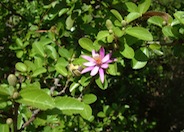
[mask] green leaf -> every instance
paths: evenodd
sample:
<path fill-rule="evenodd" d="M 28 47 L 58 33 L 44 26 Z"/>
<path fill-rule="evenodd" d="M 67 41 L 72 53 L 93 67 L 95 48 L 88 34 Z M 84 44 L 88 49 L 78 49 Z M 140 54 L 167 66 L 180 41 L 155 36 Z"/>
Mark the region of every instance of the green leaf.
<path fill-rule="evenodd" d="M 16 56 L 17 58 L 21 58 L 23 56 L 24 52 L 23 50 L 20 50 L 16 52 Z"/>
<path fill-rule="evenodd" d="M 8 124 L 0 124 L 0 128 L 1 132 L 9 132 L 9 128 Z"/>
<path fill-rule="evenodd" d="M 95 81 L 99 88 L 101 88 L 103 90 L 107 89 L 108 85 L 108 83 L 106 79 L 106 75 L 104 78 L 105 78 L 103 85 L 100 79 L 100 78 L 99 76 L 96 80 L 95 78 Z"/>
<path fill-rule="evenodd" d="M 56 71 L 62 75 L 65 76 L 69 75 L 68 74 L 68 72 L 66 68 L 60 64 L 56 64 L 55 67 Z"/>
<path fill-rule="evenodd" d="M 151 4 L 151 0 L 144 0 L 144 2 L 138 5 L 138 9 L 141 14 L 145 13 L 149 8 Z"/>
<path fill-rule="evenodd" d="M 149 48 L 153 50 L 157 50 L 161 48 L 161 45 L 156 43 L 152 43 L 154 44 L 150 44 L 149 47 Z"/>
<path fill-rule="evenodd" d="M 21 39 L 20 38 L 16 38 L 16 44 L 20 47 L 22 48 L 23 47 L 23 43 Z"/>
<path fill-rule="evenodd" d="M 64 67 L 68 66 L 69 62 L 68 64 L 68 60 L 67 62 L 63 57 L 60 57 L 57 62 L 57 64 L 59 64 Z"/>
<path fill-rule="evenodd" d="M 138 8 L 136 4 L 132 2 L 126 2 L 125 4 L 128 9 L 126 10 L 129 12 L 138 12 Z"/>
<path fill-rule="evenodd" d="M 89 84 L 91 80 L 91 76 L 87 76 L 83 75 L 79 81 L 80 84 L 85 87 Z"/>
<path fill-rule="evenodd" d="M 113 9 L 112 8 L 111 13 L 121 22 L 123 19 L 121 15 L 117 10 Z"/>
<path fill-rule="evenodd" d="M 107 37 L 108 35 L 109 37 L 109 31 L 105 30 L 103 31 L 98 32 L 97 36 L 97 40 L 101 40 Z"/>
<path fill-rule="evenodd" d="M 41 67 L 39 68 L 34 71 L 33 72 L 32 77 L 37 77 L 39 75 L 47 72 L 47 69 L 43 67 Z"/>
<path fill-rule="evenodd" d="M 39 43 L 43 46 L 47 45 L 53 42 L 52 39 L 48 38 L 44 36 L 43 35 L 40 39 Z"/>
<path fill-rule="evenodd" d="M 134 52 L 133 48 L 131 48 L 128 44 L 124 44 L 124 50 L 119 52 L 124 56 L 124 57 L 128 59 L 132 59 L 134 56 Z"/>
<path fill-rule="evenodd" d="M 65 23 L 66 25 L 66 29 L 70 30 L 73 26 L 74 22 L 74 21 L 71 16 L 72 15 L 68 16 Z"/>
<path fill-rule="evenodd" d="M 17 62 L 15 66 L 15 67 L 18 71 L 25 72 L 27 71 L 27 67 L 24 63 L 20 62 Z"/>
<path fill-rule="evenodd" d="M 143 40 L 152 41 L 153 40 L 153 36 L 152 35 L 146 28 L 140 27 L 130 27 L 132 28 L 128 28 L 125 30 L 127 34 L 128 34 L 139 39 Z"/>
<path fill-rule="evenodd" d="M 180 23 L 184 24 L 184 11 L 176 11 L 178 12 L 174 13 L 174 17 L 178 20 L 179 20 Z"/>
<path fill-rule="evenodd" d="M 71 92 L 77 88 L 80 84 L 79 83 L 73 82 L 70 86 L 69 91 Z"/>
<path fill-rule="evenodd" d="M 92 40 L 88 38 L 83 38 L 79 39 L 79 45 L 84 49 L 91 52 L 93 49 L 94 51 L 94 48 Z"/>
<path fill-rule="evenodd" d="M 163 34 L 167 37 L 175 37 L 175 36 L 172 31 L 172 27 L 170 26 L 166 26 L 162 28 L 162 30 Z"/>
<path fill-rule="evenodd" d="M 76 99 L 71 97 L 58 97 L 56 98 L 55 99 L 55 107 L 63 111 L 67 111 L 69 112 L 71 111 L 73 113 L 80 113 L 83 109 L 84 111 L 84 103 L 83 103 Z"/>
<path fill-rule="evenodd" d="M 136 12 L 130 12 L 126 17 L 125 19 L 127 23 L 129 23 L 134 20 L 142 16 L 140 13 Z"/>
<path fill-rule="evenodd" d="M 60 56 L 64 57 L 69 60 L 70 59 L 72 55 L 71 54 L 66 48 L 62 47 L 63 48 L 59 48 L 59 52 Z"/>
<path fill-rule="evenodd" d="M 37 53 L 35 54 L 41 55 L 39 56 L 45 57 L 44 49 L 44 45 L 43 47 L 42 43 L 38 42 L 34 42 L 32 46 L 34 51 Z"/>
<path fill-rule="evenodd" d="M 164 20 L 162 17 L 158 16 L 154 16 L 150 18 L 149 17 L 148 22 L 158 26 L 161 27 L 162 27 Z"/>
<path fill-rule="evenodd" d="M 85 94 L 82 99 L 84 103 L 89 104 L 90 104 L 94 103 L 97 99 L 96 95 L 92 94 Z"/>
<path fill-rule="evenodd" d="M 115 27 L 113 28 L 114 34 L 118 37 L 122 37 L 124 33 L 119 27 Z"/>
<path fill-rule="evenodd" d="M 42 110 L 50 109 L 54 108 L 55 105 L 53 99 L 46 93 L 42 90 L 37 88 L 26 88 L 22 90 L 21 89 L 20 94 L 21 98 L 17 100 L 16 101 L 20 103 L 28 105 L 34 107 L 38 108 Z"/>
<path fill-rule="evenodd" d="M 90 119 L 92 116 L 92 110 L 90 106 L 86 104 L 84 104 L 84 108 L 80 113 L 81 116 L 85 119 L 90 121 L 92 119 Z"/>
<path fill-rule="evenodd" d="M 148 58 L 149 56 L 149 52 L 147 48 L 145 47 L 143 47 L 141 48 L 135 52 L 135 56 L 132 60 L 132 68 L 135 69 L 139 69 L 144 67 L 147 63 Z"/>
<path fill-rule="evenodd" d="M 120 74 L 117 69 L 117 63 L 112 63 L 114 64 L 109 64 L 109 66 L 107 70 L 107 71 L 110 75 L 114 75 L 115 76 Z"/>
<path fill-rule="evenodd" d="M 27 60 L 25 60 L 24 63 L 27 67 L 27 71 L 34 71 L 36 68 L 35 64 L 31 61 Z"/>
<path fill-rule="evenodd" d="M 8 85 L 6 86 L 0 86 L 0 96 L 1 94 L 0 98 L 3 96 L 7 96 L 12 95 L 15 90 L 14 87 L 10 86 L 9 88 Z"/>
<path fill-rule="evenodd" d="M 51 51 L 48 53 L 50 56 L 52 58 L 56 60 L 58 57 L 58 53 L 57 53 L 55 48 L 53 46 L 49 45 L 46 46 L 46 48 Z"/>
<path fill-rule="evenodd" d="M 59 17 L 66 13 L 68 13 L 66 12 L 70 9 L 66 8 L 64 8 L 60 10 L 58 14 Z"/>

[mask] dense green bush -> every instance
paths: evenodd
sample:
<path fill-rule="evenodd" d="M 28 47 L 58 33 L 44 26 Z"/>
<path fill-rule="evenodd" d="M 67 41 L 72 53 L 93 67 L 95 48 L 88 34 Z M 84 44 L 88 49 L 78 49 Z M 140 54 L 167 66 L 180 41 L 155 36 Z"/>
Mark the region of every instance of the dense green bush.
<path fill-rule="evenodd" d="M 182 123 L 183 119 L 183 101 L 184 95 L 183 88 L 184 84 L 182 80 L 184 76 L 183 71 L 183 58 L 184 12 L 182 9 L 184 2 L 169 0 L 171 1 L 144 0 L 140 1 L 122 0 L 100 1 L 64 0 L 52 0 L 46 2 L 42 0 L 26 0 L 22 1 L 16 0 L 2 0 L 0 3 L 0 27 L 1 25 L 0 34 L 1 43 L 0 52 L 1 69 L 0 76 L 1 80 L 0 89 L 0 129 L 5 132 L 14 131 L 45 131 L 43 132 L 51 131 L 55 132 L 66 131 L 92 131 L 96 132 L 101 131 L 125 131 L 129 132 L 156 131 L 182 131 L 184 127 Z"/>

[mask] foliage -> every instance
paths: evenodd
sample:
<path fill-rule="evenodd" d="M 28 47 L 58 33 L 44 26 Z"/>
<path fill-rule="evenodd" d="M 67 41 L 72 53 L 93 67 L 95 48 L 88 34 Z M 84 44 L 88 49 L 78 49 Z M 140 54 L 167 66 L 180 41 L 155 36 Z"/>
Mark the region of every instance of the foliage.
<path fill-rule="evenodd" d="M 0 3 L 0 24 L 2 28 L 0 29 L 1 49 L 1 56 L 0 109 L 0 127 L 3 132 L 18 131 L 78 131 L 150 131 L 157 127 L 159 122 L 154 116 L 148 115 L 153 103 L 148 97 L 161 96 L 156 94 L 159 86 L 153 85 L 154 83 L 158 84 L 156 76 L 167 81 L 167 73 L 163 73 L 163 66 L 158 64 L 154 60 L 162 59 L 166 64 L 170 64 L 168 56 L 174 56 L 182 59 L 184 48 L 183 44 L 184 26 L 184 21 L 183 17 L 184 13 L 179 5 L 184 3 L 179 1 L 175 3 L 177 10 L 173 11 L 173 7 L 167 7 L 167 1 L 161 2 L 160 6 L 166 7 L 165 10 L 158 6 L 157 1 L 145 0 L 132 2 L 129 0 L 96 1 L 68 0 L 64 1 L 60 0 L 45 1 L 39 0 L 26 0 L 22 1 L 14 0 L 11 1 L 3 0 Z M 85 67 L 83 64 L 87 61 L 80 55 L 85 55 L 89 56 L 94 49 L 97 53 L 102 46 L 108 54 L 110 52 L 115 59 L 112 63 L 108 64 L 108 68 L 104 70 L 105 74 L 104 82 L 101 81 L 99 76 L 92 76 L 88 73 L 80 74 Z M 141 110 L 145 103 L 149 105 L 146 110 Z M 183 128 L 178 127 L 181 131 Z"/>

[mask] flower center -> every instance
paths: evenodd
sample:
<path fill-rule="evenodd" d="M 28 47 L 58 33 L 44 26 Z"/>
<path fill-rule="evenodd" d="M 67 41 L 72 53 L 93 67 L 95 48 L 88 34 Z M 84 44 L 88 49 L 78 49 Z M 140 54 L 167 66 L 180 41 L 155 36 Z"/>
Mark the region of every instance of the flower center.
<path fill-rule="evenodd" d="M 102 60 L 100 56 L 98 55 L 97 54 L 94 58 L 95 61 L 97 65 L 101 65 L 102 64 Z"/>

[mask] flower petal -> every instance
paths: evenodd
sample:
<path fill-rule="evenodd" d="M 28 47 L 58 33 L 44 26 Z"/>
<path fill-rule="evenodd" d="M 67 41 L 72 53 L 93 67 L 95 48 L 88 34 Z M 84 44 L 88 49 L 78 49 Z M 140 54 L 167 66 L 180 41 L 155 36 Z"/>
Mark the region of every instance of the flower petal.
<path fill-rule="evenodd" d="M 91 62 L 94 62 L 95 60 L 89 56 L 83 55 L 82 54 L 82 58 L 83 58 Z"/>
<path fill-rule="evenodd" d="M 91 71 L 94 67 L 88 67 L 84 69 L 81 71 L 81 74 Z"/>
<path fill-rule="evenodd" d="M 101 58 L 104 58 L 105 54 L 105 50 L 102 46 L 100 49 L 100 54 Z"/>
<path fill-rule="evenodd" d="M 99 69 L 98 65 L 97 67 L 96 65 L 91 72 L 90 75 L 93 76 L 97 74 Z"/>
<path fill-rule="evenodd" d="M 94 49 L 93 51 L 92 49 L 92 57 L 94 58 L 97 54 Z"/>
<path fill-rule="evenodd" d="M 86 62 L 82 64 L 85 66 L 95 66 L 97 64 L 94 62 Z"/>
<path fill-rule="evenodd" d="M 102 63 L 103 63 L 110 60 L 111 54 L 110 53 L 108 54 L 102 59 Z"/>
<path fill-rule="evenodd" d="M 101 65 L 101 68 L 106 69 L 108 68 L 108 64 L 106 63 L 105 63 Z"/>
<path fill-rule="evenodd" d="M 101 67 L 99 70 L 100 79 L 103 84 L 104 82 L 104 71 Z"/>

